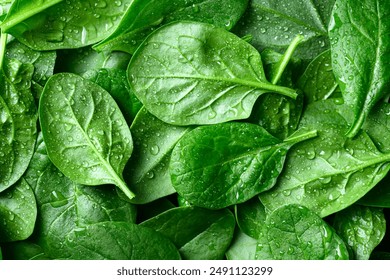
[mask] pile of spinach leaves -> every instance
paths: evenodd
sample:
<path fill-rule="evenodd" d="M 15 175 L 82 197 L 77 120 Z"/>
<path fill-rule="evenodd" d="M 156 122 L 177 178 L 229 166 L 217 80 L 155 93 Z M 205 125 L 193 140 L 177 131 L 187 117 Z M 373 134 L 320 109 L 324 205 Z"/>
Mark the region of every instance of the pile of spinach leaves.
<path fill-rule="evenodd" d="M 0 259 L 249 259 L 367 259 L 390 258 L 390 237 L 385 229 L 390 216 L 390 103 L 390 1 L 368 0 L 283 1 L 263 0 L 2 0 L 0 4 Z"/>

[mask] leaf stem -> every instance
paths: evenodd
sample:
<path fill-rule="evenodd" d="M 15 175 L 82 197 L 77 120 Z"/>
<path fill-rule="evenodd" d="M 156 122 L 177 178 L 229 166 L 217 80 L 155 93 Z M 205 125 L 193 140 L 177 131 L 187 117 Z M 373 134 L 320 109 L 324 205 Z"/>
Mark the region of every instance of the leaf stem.
<path fill-rule="evenodd" d="M 346 134 L 346 137 L 351 138 L 355 137 L 357 135 L 361 128 L 365 120 L 366 116 L 366 114 L 362 112 L 357 119 L 356 118 Z"/>
<path fill-rule="evenodd" d="M 7 34 L 2 32 L 1 31 L 0 38 L 0 70 L 2 69 L 3 65 L 3 63 L 6 51 L 7 38 Z"/>
<path fill-rule="evenodd" d="M 135 194 L 131 191 L 130 190 L 124 181 L 118 178 L 117 182 L 116 183 L 117 187 L 131 200 L 132 199 L 135 197 Z"/>
<path fill-rule="evenodd" d="M 284 142 L 291 142 L 296 143 L 304 141 L 315 137 L 318 135 L 317 130 L 313 130 L 304 132 L 302 134 L 301 130 L 299 130 L 297 131 L 284 140 Z"/>
<path fill-rule="evenodd" d="M 304 37 L 301 35 L 297 35 L 290 44 L 289 46 L 277 64 L 276 73 L 273 73 L 273 76 L 271 82 L 272 84 L 276 84 L 280 79 L 293 54 L 293 53 L 300 43 L 303 41 Z"/>

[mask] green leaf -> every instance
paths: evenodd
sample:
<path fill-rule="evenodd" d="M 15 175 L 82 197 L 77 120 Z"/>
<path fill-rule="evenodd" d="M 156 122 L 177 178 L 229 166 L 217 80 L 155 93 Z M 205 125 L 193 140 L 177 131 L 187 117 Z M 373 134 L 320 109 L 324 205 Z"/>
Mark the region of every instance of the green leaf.
<path fill-rule="evenodd" d="M 195 207 L 179 207 L 167 211 L 157 216 L 142 223 L 141 226 L 149 227 L 159 232 L 170 239 L 177 247 L 183 259 L 204 260 L 222 259 L 232 239 L 235 225 L 234 217 L 231 212 L 226 209 L 218 211 L 214 211 Z"/>
<path fill-rule="evenodd" d="M 174 245 L 165 237 L 154 230 L 136 225 L 123 222 L 104 222 L 90 225 L 83 228 L 79 228 L 71 232 L 64 244 L 69 247 L 71 255 L 67 256 L 66 259 L 72 259 L 85 260 L 89 259 L 94 260 L 102 259 L 111 260 L 180 260 L 180 254 Z"/>
<path fill-rule="evenodd" d="M 315 131 L 294 135 L 284 141 L 275 138 L 262 128 L 254 124 L 230 122 L 209 126 L 197 127 L 182 137 L 173 150 L 170 165 L 170 171 L 172 183 L 177 192 L 193 205 L 208 208 L 218 209 L 246 201 L 263 191 L 270 189 L 274 184 L 283 167 L 286 154 L 292 145 L 316 135 Z"/>
<path fill-rule="evenodd" d="M 390 208 L 390 173 L 388 173 L 379 183 L 360 199 L 357 203 L 361 205 L 376 207 Z"/>
<path fill-rule="evenodd" d="M 135 95 L 128 82 L 127 79 L 126 71 L 121 69 L 112 69 L 102 68 L 100 69 L 87 71 L 83 76 L 85 78 L 92 81 L 100 86 L 110 93 L 110 94 L 114 99 L 116 101 L 128 124 L 131 125 L 138 111 L 142 108 L 142 104 Z"/>
<path fill-rule="evenodd" d="M 338 0 L 335 5 L 329 27 L 329 35 L 331 42 L 332 60 L 333 70 L 341 89 L 346 103 L 353 108 L 354 114 L 354 120 L 348 132 L 348 137 L 352 137 L 356 136 L 374 105 L 387 94 L 390 88 L 390 1 L 368 0 L 357 1 L 347 0 Z"/>
<path fill-rule="evenodd" d="M 386 227 L 386 221 L 382 210 L 378 208 L 355 205 L 337 213 L 334 218 L 333 226 L 338 234 L 345 242 L 349 247 L 351 252 L 350 256 L 358 260 L 368 260 L 373 250 L 381 241 L 385 235 Z"/>
<path fill-rule="evenodd" d="M 244 12 L 249 0 L 177 0 L 173 2 L 169 0 L 133 0 L 122 20 L 115 31 L 101 42 L 93 47 L 100 51 L 107 51 L 118 50 L 133 53 L 140 44 L 154 29 L 170 22 L 182 20 L 191 20 L 201 22 L 209 23 L 215 26 L 227 29 L 232 28 Z"/>
<path fill-rule="evenodd" d="M 131 131 L 134 143 L 134 150 L 131 158 L 126 166 L 124 173 L 125 180 L 135 193 L 135 198 L 131 200 L 132 203 L 143 204 L 171 194 L 176 192 L 172 185 L 168 168 L 172 150 L 181 137 L 191 130 L 191 128 L 173 126 L 165 123 L 156 118 L 143 108 L 138 114 L 131 127 Z"/>
<path fill-rule="evenodd" d="M 242 232 L 251 237 L 256 239 L 261 232 L 264 226 L 267 215 L 266 210 L 264 206 L 260 201 L 258 197 L 255 197 L 250 200 L 244 203 L 239 204 L 235 206 L 235 212 L 237 224 Z"/>
<path fill-rule="evenodd" d="M 298 144 L 292 148 L 286 161 L 284 170 L 274 188 L 267 192 L 260 195 L 261 200 L 267 209 L 273 210 L 286 204 L 300 204 L 309 208 L 319 215 L 323 217 L 339 211 L 349 206 L 361 198 L 385 176 L 390 168 L 390 153 L 383 153 L 377 149 L 371 138 L 364 132 L 359 133 L 355 139 L 350 139 L 345 136 L 348 126 L 346 118 L 349 113 L 346 106 L 339 105 L 333 100 L 314 102 L 307 107 L 300 126 L 309 129 L 317 129 L 318 137 Z"/>
<path fill-rule="evenodd" d="M 6 189 L 18 181 L 27 168 L 33 153 L 36 139 L 37 124 L 37 115 L 33 97 L 29 88 L 26 84 L 30 82 L 32 72 L 30 68 L 16 60 L 7 60 L 3 69 L 0 74 L 0 165 L 0 192 Z"/>
<path fill-rule="evenodd" d="M 137 50 L 130 62 L 128 70 L 129 80 L 137 96 L 150 113 L 167 123 L 179 125 L 202 124 L 212 124 L 249 117 L 254 103 L 259 96 L 266 92 L 277 92 L 287 96 L 295 98 L 297 93 L 292 89 L 271 84 L 266 80 L 259 53 L 248 43 L 225 30 L 204 23 L 188 22 L 177 22 L 164 26 L 149 36 Z"/>
<path fill-rule="evenodd" d="M 20 179 L 17 183 L 10 188 L 0 194 L 0 219 L 1 223 L 0 232 L 0 242 L 9 242 L 27 239 L 33 232 L 37 215 L 37 210 L 36 201 L 32 190 L 24 179 Z"/>
<path fill-rule="evenodd" d="M 347 247 L 339 236 L 335 233 L 333 229 L 318 216 L 307 208 L 299 205 L 290 204 L 279 208 L 274 211 L 267 217 L 265 230 L 260 236 L 258 240 L 256 255 L 256 259 L 261 260 L 269 259 L 274 260 L 344 260 L 349 258 Z"/>
<path fill-rule="evenodd" d="M 246 12 L 233 30 L 240 37 L 250 34 L 254 39 L 250 42 L 258 49 L 271 48 L 277 51 L 281 51 L 287 48 L 294 37 L 299 34 L 305 37 L 305 41 L 297 49 L 296 53 L 297 57 L 307 60 L 313 59 L 314 57 L 328 48 L 329 44 L 327 33 L 327 28 L 332 8 L 335 0 L 312 1 L 296 0 L 284 1 L 262 0 L 251 0 Z"/>
<path fill-rule="evenodd" d="M 329 98 L 334 96 L 337 92 L 338 85 L 335 79 L 332 69 L 331 54 L 330 50 L 326 50 L 310 62 L 302 76 L 298 79 L 297 86 L 304 92 L 305 99 L 308 103 L 312 103 L 318 100 L 325 100 Z"/>
<path fill-rule="evenodd" d="M 30 241 L 17 241 L 19 242 L 6 243 L 4 247 L 3 246 L 3 251 L 4 259 L 11 260 L 48 260 L 47 256 L 45 254 L 40 246 Z"/>
<path fill-rule="evenodd" d="M 257 243 L 257 239 L 251 237 L 247 235 L 240 230 L 238 230 L 235 234 L 234 238 L 229 248 L 226 252 L 226 258 L 229 260 L 255 260 L 256 254 Z"/>
<path fill-rule="evenodd" d="M 65 1 L 59 0 L 48 0 L 44 1 L 40 0 L 15 0 L 5 20 L 0 26 L 3 32 L 11 34 L 20 41 L 33 49 L 42 50 L 49 50 L 71 48 L 77 48 L 93 44 L 105 38 L 115 30 L 126 10 L 132 0 L 112 1 L 87 1 L 69 0 Z"/>
<path fill-rule="evenodd" d="M 52 164 L 40 172 L 40 175 L 35 188 L 35 193 L 39 208 L 38 225 L 36 229 L 36 235 L 38 239 L 38 244 L 41 245 L 47 255 L 52 258 L 66 258 L 72 254 L 72 246 L 65 242 L 75 233 L 72 232 L 84 227 L 102 222 L 110 221 L 131 223 L 135 223 L 136 210 L 134 206 L 118 197 L 114 188 L 110 186 L 106 186 L 99 188 L 81 185 L 77 184 L 66 177 Z"/>
<path fill-rule="evenodd" d="M 52 162 L 68 177 L 78 183 L 88 185 L 116 184 L 130 199 L 135 196 L 127 187 L 122 178 L 123 169 L 131 154 L 133 146 L 130 131 L 123 116 L 114 100 L 106 91 L 97 85 L 74 74 L 64 73 L 52 76 L 47 83 L 41 97 L 39 109 L 39 114 L 43 137 L 46 144 L 48 155 Z"/>

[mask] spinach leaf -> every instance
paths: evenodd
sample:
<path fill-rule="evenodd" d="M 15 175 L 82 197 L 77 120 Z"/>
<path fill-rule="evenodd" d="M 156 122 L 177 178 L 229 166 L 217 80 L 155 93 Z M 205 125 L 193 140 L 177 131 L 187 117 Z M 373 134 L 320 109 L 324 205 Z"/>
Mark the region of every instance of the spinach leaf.
<path fill-rule="evenodd" d="M 118 50 L 133 53 L 143 40 L 156 28 L 171 22 L 181 20 L 189 20 L 209 23 L 222 28 L 228 29 L 232 28 L 244 12 L 249 0 L 177 0 L 173 2 L 169 0 L 133 0 L 122 20 L 115 31 L 101 42 L 94 46 L 98 51 L 107 51 Z"/>
<path fill-rule="evenodd" d="M 249 236 L 244 233 L 240 230 L 237 230 L 235 234 L 234 238 L 229 248 L 226 252 L 226 258 L 229 260 L 255 260 L 256 254 L 257 243 L 257 239 Z"/>
<path fill-rule="evenodd" d="M 0 23 L 4 20 L 12 4 L 13 0 L 4 0 L 0 1 Z"/>
<path fill-rule="evenodd" d="M 197 260 L 201 259 L 205 260 L 222 259 L 232 239 L 235 225 L 234 217 L 231 212 L 226 209 L 217 211 L 210 210 L 194 207 L 179 207 L 167 211 L 159 215 L 140 224 L 140 225 L 154 229 L 170 239 L 177 247 L 183 259 L 190 259 Z"/>
<path fill-rule="evenodd" d="M 83 228 L 87 226 L 107 221 L 134 223 L 136 216 L 136 210 L 134 206 L 118 197 L 114 188 L 110 186 L 106 186 L 98 188 L 80 185 L 75 183 L 66 177 L 52 164 L 42 171 L 37 182 L 35 189 L 35 193 L 39 209 L 38 224 L 36 230 L 37 241 L 47 255 L 52 258 L 66 258 L 73 251 L 72 246 L 66 242 L 79 228 Z"/>
<path fill-rule="evenodd" d="M 47 260 L 49 259 L 45 254 L 40 246 L 30 241 L 17 241 L 19 242 L 6 243 L 4 244 L 3 251 L 4 259 L 11 260 Z"/>
<path fill-rule="evenodd" d="M 292 38 L 299 34 L 305 36 L 305 42 L 299 46 L 296 53 L 297 57 L 307 60 L 311 60 L 318 54 L 322 52 L 328 48 L 329 44 L 327 33 L 327 29 L 332 7 L 336 0 L 310 1 L 298 0 L 284 1 L 262 0 L 252 0 L 245 14 L 237 24 L 233 30 L 238 36 L 252 35 L 253 39 L 251 43 L 258 49 L 271 48 L 277 51 L 281 51 L 287 48 Z"/>
<path fill-rule="evenodd" d="M 174 208 L 178 206 L 174 204 L 169 197 L 164 197 L 159 199 L 150 202 L 146 204 L 141 204 L 137 205 L 137 222 L 138 224 L 143 222 L 156 216 L 164 212 Z"/>
<path fill-rule="evenodd" d="M 37 216 L 37 210 L 36 201 L 32 190 L 24 179 L 21 179 L 10 188 L 0 193 L 0 220 L 2 224 L 0 228 L 0 240 L 3 242 L 9 242 L 27 239 L 32 234 Z"/>
<path fill-rule="evenodd" d="M 93 44 L 107 37 L 116 27 L 120 22 L 122 17 L 132 0 L 112 1 L 87 1 L 69 0 L 65 1 L 59 0 L 48 0 L 44 1 L 40 0 L 15 0 L 12 5 L 6 18 L 0 26 L 3 32 L 11 34 L 20 41 L 33 49 L 42 50 L 49 50 L 69 48 L 76 48 Z"/>
<path fill-rule="evenodd" d="M 263 191 L 270 189 L 275 183 L 282 169 L 287 152 L 294 144 L 316 136 L 315 130 L 308 132 L 299 132 L 282 141 L 274 137 L 258 125 L 232 122 L 206 126 L 198 127 L 188 133 L 181 138 L 173 150 L 170 165 L 170 171 L 172 183 L 177 192 L 193 205 L 208 208 L 218 209 L 246 201 Z"/>
<path fill-rule="evenodd" d="M 302 76 L 299 79 L 297 85 L 303 92 L 305 97 L 306 102 L 312 103 L 318 100 L 325 100 L 337 94 L 338 85 L 333 73 L 331 58 L 331 54 L 330 50 L 326 50 L 310 62 Z"/>
<path fill-rule="evenodd" d="M 250 200 L 244 203 L 239 204 L 235 206 L 235 212 L 237 224 L 242 232 L 251 237 L 256 239 L 261 232 L 265 222 L 267 215 L 266 210 L 264 206 L 260 201 L 258 197 L 255 197 Z"/>
<path fill-rule="evenodd" d="M 168 168 L 172 150 L 181 137 L 191 130 L 191 128 L 173 126 L 165 123 L 156 118 L 143 108 L 138 114 L 131 127 L 131 131 L 134 142 L 134 150 L 131 158 L 126 166 L 124 173 L 124 178 L 135 194 L 135 198 L 131 200 L 132 203 L 143 204 L 171 194 L 176 192 L 172 185 Z"/>
<path fill-rule="evenodd" d="M 128 70 L 128 78 L 137 96 L 149 112 L 165 122 L 178 125 L 203 124 L 211 124 L 249 117 L 255 100 L 262 94 L 266 92 L 277 92 L 290 97 L 296 98 L 295 90 L 271 84 L 266 80 L 259 53 L 248 43 L 225 30 L 204 23 L 188 22 L 177 22 L 164 26 L 149 36 L 137 50 L 130 62 Z"/>
<path fill-rule="evenodd" d="M 345 242 L 350 250 L 350 257 L 360 260 L 368 260 L 371 253 L 383 238 L 386 230 L 386 221 L 382 210 L 378 208 L 354 205 L 342 211 L 336 213 L 333 223 L 333 226 L 338 234 Z"/>
<path fill-rule="evenodd" d="M 358 204 L 368 206 L 390 208 L 390 173 L 388 173 L 378 184 L 365 195 L 358 201 Z"/>
<path fill-rule="evenodd" d="M 347 117 L 349 113 L 347 106 L 338 105 L 334 100 L 327 100 L 314 102 L 307 107 L 300 125 L 306 129 L 318 129 L 318 137 L 301 143 L 292 148 L 287 159 L 284 170 L 274 188 L 267 192 L 260 195 L 261 200 L 268 209 L 272 210 L 287 204 L 299 204 L 304 205 L 323 217 L 341 210 L 349 206 L 362 197 L 380 181 L 387 173 L 390 168 L 389 162 L 390 158 L 390 153 L 383 153 L 377 149 L 371 138 L 363 131 L 357 135 L 356 139 L 351 139 L 344 136 L 348 128 Z"/>
<path fill-rule="evenodd" d="M 125 165 L 131 154 L 133 146 L 130 131 L 123 116 L 115 102 L 107 92 L 97 85 L 74 74 L 64 73 L 52 76 L 47 83 L 40 99 L 39 114 L 43 137 L 46 144 L 48 155 L 52 162 L 67 176 L 76 182 L 88 185 L 115 184 L 124 192 L 130 200 L 135 195 L 128 189 L 122 178 L 122 173 Z"/>
<path fill-rule="evenodd" d="M 349 257 L 347 248 L 343 241 L 334 231 L 334 230 L 312 211 L 305 207 L 292 204 L 281 207 L 270 213 L 267 218 L 264 230 L 258 239 L 256 255 L 256 259 L 291 260 L 295 259 L 306 260 L 323 260 L 328 259 L 339 260 L 348 259 Z"/>
<path fill-rule="evenodd" d="M 84 260 L 90 259 L 95 260 L 103 259 L 116 260 L 180 260 L 180 254 L 174 245 L 165 237 L 154 230 L 137 225 L 123 222 L 104 222 L 96 224 L 88 225 L 84 228 L 79 228 L 73 231 L 69 234 L 68 239 L 64 242 L 70 249 L 70 255 L 64 258 Z M 55 255 L 57 252 L 53 252 Z"/>
<path fill-rule="evenodd" d="M 390 1 L 364 0 L 359 2 L 347 0 L 338 0 L 335 5 L 329 27 L 329 34 L 331 42 L 332 58 L 333 70 L 344 97 L 345 102 L 354 109 L 354 120 L 347 134 L 349 138 L 356 136 L 374 105 L 387 94 L 390 89 L 390 18 Z"/>
<path fill-rule="evenodd" d="M 107 91 L 108 91 L 117 103 L 127 122 L 130 126 L 133 121 L 136 115 L 141 108 L 142 104 L 135 95 L 131 89 L 127 79 L 126 71 L 121 69 L 111 68 L 102 68 L 97 70 L 91 70 L 84 73 L 83 77 L 94 82 L 99 85 Z"/>
<path fill-rule="evenodd" d="M 33 97 L 28 85 L 31 80 L 32 69 L 16 60 L 6 60 L 3 69 L 0 73 L 0 164 L 0 192 L 10 187 L 20 178 L 27 168 L 33 153 L 36 139 L 37 124 L 37 115 Z"/>

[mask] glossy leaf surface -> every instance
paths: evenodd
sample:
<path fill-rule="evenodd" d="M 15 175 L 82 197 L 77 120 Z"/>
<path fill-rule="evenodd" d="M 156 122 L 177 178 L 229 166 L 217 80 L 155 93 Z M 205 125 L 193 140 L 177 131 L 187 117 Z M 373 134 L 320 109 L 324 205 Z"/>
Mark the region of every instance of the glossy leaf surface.
<path fill-rule="evenodd" d="M 269 189 L 275 184 L 276 180 L 282 169 L 287 152 L 291 146 L 308 138 L 315 137 L 315 131 L 302 133 L 282 141 L 274 137 L 259 126 L 246 123 L 236 123 L 232 122 L 208 126 L 201 126 L 184 135 L 173 150 L 170 165 L 170 171 L 172 183 L 177 192 L 192 204 L 198 206 L 209 208 L 221 208 L 247 201 L 259 193 Z"/>
<path fill-rule="evenodd" d="M 52 162 L 67 176 L 76 182 L 88 185 L 115 184 L 130 198 L 134 196 L 128 189 L 122 178 L 122 173 L 125 165 L 131 154 L 133 146 L 130 131 L 122 114 L 116 103 L 108 93 L 97 85 L 74 74 L 63 73 L 54 76 L 49 80 L 41 97 L 39 110 L 41 127 L 48 154 Z"/>
<path fill-rule="evenodd" d="M 368 0 L 360 1 L 342 0 L 338 0 L 335 5 L 329 27 L 329 36 L 332 43 L 331 46 L 333 70 L 342 91 L 345 101 L 354 110 L 354 119 L 348 132 L 348 136 L 352 137 L 356 136 L 374 105 L 387 94 L 390 88 L 390 1 Z"/>
<path fill-rule="evenodd" d="M 137 96 L 150 113 L 167 123 L 179 125 L 202 124 L 213 124 L 231 120 L 247 118 L 256 99 L 265 92 L 278 92 L 287 96 L 295 98 L 297 94 L 292 89 L 274 85 L 266 80 L 259 53 L 245 41 L 226 31 L 208 24 L 191 22 L 177 22 L 162 27 L 146 39 L 131 59 L 128 70 L 129 80 Z"/>

